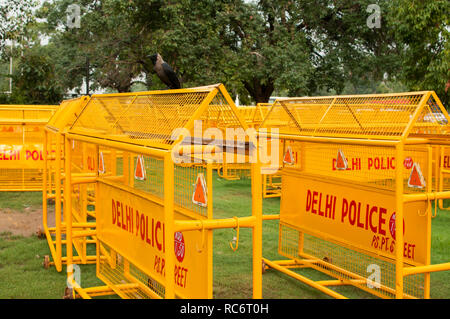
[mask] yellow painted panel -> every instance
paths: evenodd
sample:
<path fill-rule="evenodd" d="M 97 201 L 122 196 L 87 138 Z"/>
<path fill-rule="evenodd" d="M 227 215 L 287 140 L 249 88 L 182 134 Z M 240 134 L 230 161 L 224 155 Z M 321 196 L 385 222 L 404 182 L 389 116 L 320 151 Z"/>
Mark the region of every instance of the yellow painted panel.
<path fill-rule="evenodd" d="M 99 182 L 98 187 L 98 198 L 103 199 L 97 201 L 96 207 L 97 221 L 97 232 L 99 240 L 112 247 L 129 261 L 148 275 L 161 283 L 165 283 L 165 254 L 175 253 L 175 293 L 188 298 L 209 298 L 208 289 L 212 284 L 209 280 L 208 274 L 211 270 L 212 264 L 208 259 L 209 243 L 206 239 L 202 250 L 202 233 L 195 231 L 175 233 L 175 252 L 166 252 L 164 242 L 165 233 L 164 218 L 164 207 L 158 203 L 107 184 Z M 175 218 L 183 220 L 188 218 L 181 214 L 175 212 Z"/>
<path fill-rule="evenodd" d="M 42 144 L 0 144 L 0 169 L 14 169 L 18 168 L 33 169 L 42 169 L 43 165 L 43 155 L 42 153 L 43 149 Z"/>
<path fill-rule="evenodd" d="M 389 258 L 395 258 L 395 192 L 375 190 L 369 188 L 306 177 L 292 171 L 283 171 L 280 221 L 311 234 L 376 254 Z M 408 203 L 404 205 L 404 252 L 405 262 L 413 264 L 426 264 L 427 249 L 426 231 L 428 219 L 425 214 L 427 205 L 425 201 L 420 202 Z"/>

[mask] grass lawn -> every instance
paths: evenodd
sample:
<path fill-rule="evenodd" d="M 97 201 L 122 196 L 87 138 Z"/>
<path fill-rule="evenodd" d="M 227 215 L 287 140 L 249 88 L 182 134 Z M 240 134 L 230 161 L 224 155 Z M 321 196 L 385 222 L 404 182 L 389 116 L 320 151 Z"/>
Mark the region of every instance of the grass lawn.
<path fill-rule="evenodd" d="M 0 299 L 19 298 L 61 298 L 66 284 L 65 268 L 59 274 L 54 267 L 46 270 L 42 267 L 43 256 L 50 254 L 46 239 L 37 239 L 37 236 L 25 237 L 15 236 L 4 231 L 0 236 Z M 214 298 L 252 298 L 252 279 L 251 266 L 252 246 L 251 229 L 240 229 L 239 249 L 233 252 L 228 244 L 236 233 L 233 229 L 214 230 Z M 214 176 L 214 218 L 221 218 L 251 215 L 250 180 L 234 181 L 227 181 Z M 328 298 L 328 296 L 312 288 L 274 270 L 269 270 L 263 276 L 263 297 L 279 299 L 302 298 Z M 432 263 L 448 262 L 450 254 L 450 212 L 441 211 L 432 223 Z M 8 208 L 19 211 L 30 206 L 41 207 L 41 193 L 0 193 L 0 209 Z M 263 256 L 271 260 L 284 259 L 277 254 L 278 239 L 278 221 L 265 221 L 263 229 Z M 431 274 L 431 298 L 448 298 L 450 293 L 450 271 Z M 81 265 L 81 285 L 87 287 L 104 284 L 95 275 L 95 265 Z M 333 289 L 351 298 L 373 298 L 372 295 L 352 287 L 337 287 Z M 267 214 L 278 213 L 280 200 L 275 198 L 263 200 L 263 212 Z M 300 272 L 315 280 L 330 279 L 326 275 L 310 270 L 303 270 Z"/>

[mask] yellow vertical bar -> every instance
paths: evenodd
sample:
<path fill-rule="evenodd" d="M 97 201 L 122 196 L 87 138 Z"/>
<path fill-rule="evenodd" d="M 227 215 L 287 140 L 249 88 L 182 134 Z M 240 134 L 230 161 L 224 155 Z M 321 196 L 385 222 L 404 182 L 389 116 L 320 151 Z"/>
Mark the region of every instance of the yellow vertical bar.
<path fill-rule="evenodd" d="M 22 181 L 21 186 L 22 190 L 26 190 L 25 183 L 25 168 L 23 168 L 22 171 Z M 25 145 L 26 141 L 25 136 L 25 124 L 22 124 L 21 128 L 22 130 L 22 145 Z"/>
<path fill-rule="evenodd" d="M 207 291 L 207 298 L 212 300 L 213 296 L 213 231 L 208 229 L 207 234 L 207 265 L 207 272 L 208 270 L 207 277 L 208 284 Z M 208 161 L 207 166 L 207 192 L 208 196 L 207 217 L 209 219 L 213 219 L 213 174 L 212 163 Z"/>
<path fill-rule="evenodd" d="M 47 183 L 47 172 L 48 168 L 47 159 L 47 142 L 48 134 L 46 130 L 44 130 L 43 151 L 43 182 L 42 186 L 43 212 L 43 216 L 47 214 L 47 188 L 48 190 Z"/>
<path fill-rule="evenodd" d="M 46 176 L 47 180 L 47 196 L 51 195 L 52 193 L 52 169 L 53 157 L 51 151 L 50 152 L 50 161 L 49 158 L 48 154 L 47 156 L 47 161 L 49 161 L 49 163 L 47 163 L 47 170 L 44 170 L 44 173 L 48 175 Z M 51 134 L 47 134 L 49 133 L 44 129 L 46 136 L 47 150 L 52 150 L 52 143 Z"/>
<path fill-rule="evenodd" d="M 95 237 L 96 251 L 96 274 L 97 278 L 99 277 L 100 273 L 100 266 L 101 251 L 100 246 L 101 244 L 98 238 L 99 237 Z M 96 192 L 98 183 L 96 183 L 95 186 Z M 107 286 L 109 286 L 108 283 Z M 95 193 L 98 194 L 97 192 Z"/>
<path fill-rule="evenodd" d="M 73 258 L 72 235 L 72 201 L 71 178 L 71 160 L 72 154 L 71 141 L 69 138 L 65 138 L 65 180 L 64 187 L 65 208 L 66 212 L 65 216 L 66 230 L 66 240 L 67 262 L 67 275 L 69 279 L 73 279 Z"/>
<path fill-rule="evenodd" d="M 268 177 L 270 180 L 270 175 L 264 174 L 262 176 L 262 181 L 263 185 L 262 187 L 263 197 L 265 198 L 267 195 L 267 181 Z"/>
<path fill-rule="evenodd" d="M 429 199 L 427 203 L 426 226 L 426 265 L 431 265 L 431 223 L 432 207 L 431 202 Z M 433 150 L 431 145 L 428 145 L 427 149 L 428 153 L 428 158 L 427 187 L 427 191 L 429 194 L 432 193 L 433 169 L 432 165 L 433 155 Z M 430 273 L 424 273 L 424 298 L 429 300 L 430 296 Z M 437 205 L 437 201 L 435 201 L 435 205 Z M 438 165 L 437 161 L 435 165 Z"/>
<path fill-rule="evenodd" d="M 47 142 L 48 134 L 46 130 L 44 130 L 43 151 L 43 165 L 42 198 L 42 206 L 43 204 L 42 212 L 43 210 L 42 217 L 42 221 L 45 232 L 46 231 L 48 226 L 48 221 L 47 223 L 48 218 L 47 199 L 47 172 L 48 168 L 47 157 Z M 53 243 L 52 243 L 47 239 L 49 245 L 53 245 Z"/>
<path fill-rule="evenodd" d="M 262 189 L 261 166 L 259 159 L 258 148 L 256 144 L 254 149 L 256 162 L 251 164 L 252 170 L 252 216 L 257 217 L 253 229 L 252 237 L 253 255 L 253 299 L 262 299 Z"/>
<path fill-rule="evenodd" d="M 174 242 L 174 174 L 174 163 L 172 162 L 171 153 L 168 151 L 164 158 L 164 212 L 165 234 L 165 251 L 166 267 L 165 290 L 165 299 L 174 299 L 175 295 L 174 288 L 174 269 L 175 265 Z"/>
<path fill-rule="evenodd" d="M 396 240 L 395 244 L 396 256 L 396 287 L 395 291 L 397 299 L 403 299 L 403 248 L 404 244 L 403 231 L 403 198 L 402 200 L 404 183 L 403 180 L 403 165 L 396 165 L 396 187 L 395 191 L 396 201 L 396 217 L 395 228 Z M 401 163 L 404 156 L 404 147 L 402 143 L 396 144 L 396 157 L 399 163 Z"/>
<path fill-rule="evenodd" d="M 61 182 L 61 168 L 62 158 L 61 153 L 62 151 L 61 146 L 62 140 L 62 136 L 59 132 L 56 135 L 56 141 L 55 152 L 56 150 L 55 159 L 55 226 L 56 248 L 56 255 L 55 264 L 57 271 L 62 271 L 62 243 L 61 220 L 61 208 L 62 203 L 61 198 L 62 187 Z"/>
<path fill-rule="evenodd" d="M 96 243 L 95 241 L 96 247 L 96 271 L 97 277 L 99 277 L 100 267 L 100 261 L 101 263 L 100 257 L 100 253 L 101 251 L 100 247 L 101 243 L 98 238 L 97 236 L 95 237 Z M 97 204 L 97 200 L 99 199 L 99 184 L 97 181 L 94 185 L 94 191 L 95 201 Z M 97 179 L 98 181 L 99 174 L 100 176 L 98 169 L 95 170 Z"/>
<path fill-rule="evenodd" d="M 80 209 L 81 209 L 80 213 L 81 221 L 83 222 L 87 222 L 87 185 L 81 184 L 79 187 L 80 192 L 79 196 L 80 200 Z M 83 142 L 79 142 L 81 143 L 82 158 L 82 171 L 83 173 L 88 171 L 87 168 L 88 167 L 87 163 L 88 159 L 87 150 L 87 143 Z M 83 264 L 87 262 L 87 237 L 83 237 L 81 241 L 82 241 L 82 260 Z"/>
<path fill-rule="evenodd" d="M 225 155 L 226 154 L 228 154 L 228 152 L 225 152 L 224 155 L 225 158 L 224 159 L 222 167 L 223 169 L 223 178 L 228 179 L 228 164 L 227 166 L 228 161 Z"/>
<path fill-rule="evenodd" d="M 81 216 L 82 222 L 87 222 L 87 185 L 85 184 L 80 184 L 79 186 L 80 192 L 79 197 L 80 195 L 81 211 Z M 87 263 L 87 237 L 82 237 L 82 260 L 84 264 Z"/>
<path fill-rule="evenodd" d="M 439 179 L 439 191 L 443 191 L 444 190 L 443 175 L 443 163 L 445 151 L 445 147 L 444 146 L 440 146 L 439 149 L 439 160 L 438 164 L 439 168 L 439 174 L 436 178 L 438 177 Z M 441 210 L 445 208 L 444 207 L 443 200 L 442 199 L 438 201 L 439 203 L 439 207 Z"/>

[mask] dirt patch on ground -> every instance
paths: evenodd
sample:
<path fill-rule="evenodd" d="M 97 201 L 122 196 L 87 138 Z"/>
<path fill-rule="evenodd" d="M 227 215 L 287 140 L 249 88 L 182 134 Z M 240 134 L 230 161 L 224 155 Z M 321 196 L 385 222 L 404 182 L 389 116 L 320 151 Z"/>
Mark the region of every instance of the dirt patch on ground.
<path fill-rule="evenodd" d="M 37 234 L 39 230 L 43 231 L 42 214 L 42 209 L 25 208 L 23 211 L 17 211 L 5 208 L 7 209 L 0 209 L 0 233 L 6 232 L 10 232 L 14 235 L 19 235 L 27 237 L 33 235 Z M 49 212 L 48 217 L 48 221 L 49 227 L 54 226 L 54 214 Z"/>

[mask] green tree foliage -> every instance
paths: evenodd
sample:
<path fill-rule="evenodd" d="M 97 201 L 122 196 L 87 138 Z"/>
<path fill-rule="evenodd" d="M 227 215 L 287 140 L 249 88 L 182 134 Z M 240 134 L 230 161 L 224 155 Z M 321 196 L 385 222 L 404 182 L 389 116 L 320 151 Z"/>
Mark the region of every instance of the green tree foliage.
<path fill-rule="evenodd" d="M 33 11 L 37 4 L 36 0 L 9 0 L 0 2 L 0 56 L 4 55 L 4 48 L 7 40 L 15 40 L 27 33 L 27 28 L 35 19 Z"/>
<path fill-rule="evenodd" d="M 232 1 L 182 0 L 174 2 L 171 6 L 168 23 L 162 29 L 155 33 L 153 46 L 177 68 L 184 82 L 189 85 L 217 82 L 222 82 L 241 96 L 250 95 L 254 102 L 266 102 L 275 91 L 292 96 L 318 94 L 340 93 L 346 88 L 352 88 L 354 94 L 379 90 L 380 82 L 388 80 L 396 83 L 400 65 L 398 57 L 400 49 L 388 27 L 368 28 L 367 21 L 370 14 L 366 9 L 374 0 L 344 1 L 319 0 L 279 1 L 260 0 L 252 2 L 236 0 Z M 387 1 L 379 1 L 382 12 L 388 10 Z"/>
<path fill-rule="evenodd" d="M 411 90 L 435 90 L 438 95 L 443 102 L 448 108 L 450 100 L 450 20 L 450 5 L 448 0 L 420 1 L 415 0 L 397 0 L 391 2 L 388 10 L 389 26 L 395 35 L 398 42 L 404 44 L 404 48 L 401 53 L 400 58 L 402 68 L 401 77 Z"/>
<path fill-rule="evenodd" d="M 18 104 L 59 104 L 62 98 L 63 94 L 62 88 L 58 86 L 55 80 L 55 72 L 53 64 L 45 55 L 30 51 L 23 55 L 20 59 L 17 70 L 13 75 L 14 86 L 10 102 Z"/>
<path fill-rule="evenodd" d="M 133 22 L 129 19 L 125 1 L 112 0 L 98 1 L 80 1 L 76 4 L 80 7 L 80 21 L 79 26 L 74 26 L 69 23 L 71 14 L 68 8 L 75 3 L 68 0 L 61 0 L 48 3 L 41 9 L 40 15 L 47 18 L 47 32 L 51 37 L 49 53 L 56 62 L 58 74 L 62 75 L 58 80 L 63 86 L 71 89 L 80 86 L 87 72 L 86 59 L 89 59 L 91 68 L 90 73 L 93 79 L 92 88 L 100 87 L 111 88 L 119 92 L 126 92 L 130 90 L 133 80 L 142 71 L 142 67 L 138 62 L 142 43 L 146 37 L 141 30 L 136 29 Z"/>
<path fill-rule="evenodd" d="M 165 7 L 164 15 L 168 21 L 163 27 L 155 32 L 149 47 L 161 53 L 166 61 L 173 66 L 180 76 L 185 86 L 202 85 L 209 83 L 224 82 L 232 92 L 240 94 L 241 98 L 250 95 L 253 101 L 266 102 L 274 91 L 277 85 L 292 92 L 301 92 L 306 86 L 306 78 L 310 67 L 309 54 L 305 47 L 305 40 L 303 34 L 295 34 L 293 22 L 279 16 L 288 16 L 290 8 L 287 1 L 274 2 L 274 7 L 262 3 L 256 4 L 242 1 L 180 0 Z"/>
<path fill-rule="evenodd" d="M 148 55 L 159 52 L 178 74 L 184 87 L 188 87 L 223 82 L 235 97 L 237 93 L 243 103 L 266 102 L 271 95 L 287 95 L 291 96 L 351 93 L 368 93 L 407 90 L 435 90 L 444 101 L 448 101 L 448 92 L 445 88 L 449 86 L 448 2 L 444 0 L 429 1 L 407 0 L 249 0 L 78 0 L 52 0 L 43 5 L 37 17 L 45 19 L 38 29 L 50 37 L 50 43 L 39 50 L 55 65 L 55 82 L 65 90 L 80 87 L 87 72 L 86 59 L 90 59 L 92 88 L 101 87 L 120 92 L 130 91 L 138 76 L 143 73 L 146 77 L 145 84 L 149 90 L 165 87 L 154 74 Z M 79 5 L 81 17 L 79 28 L 68 25 L 68 7 L 74 4 Z M 380 26 L 369 25 L 373 5 L 380 9 Z"/>

